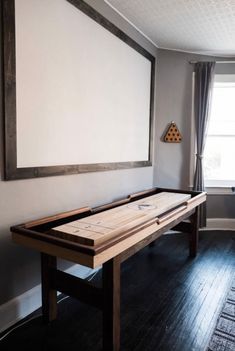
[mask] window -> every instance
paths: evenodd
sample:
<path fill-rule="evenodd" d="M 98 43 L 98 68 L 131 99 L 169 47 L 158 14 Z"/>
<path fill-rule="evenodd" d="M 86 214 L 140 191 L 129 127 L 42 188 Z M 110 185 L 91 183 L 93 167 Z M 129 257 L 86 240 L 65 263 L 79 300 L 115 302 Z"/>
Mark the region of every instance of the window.
<path fill-rule="evenodd" d="M 204 156 L 204 165 L 205 185 L 210 187 L 231 187 L 235 185 L 235 75 L 216 75 L 213 91 L 211 113 L 207 135 Z"/>

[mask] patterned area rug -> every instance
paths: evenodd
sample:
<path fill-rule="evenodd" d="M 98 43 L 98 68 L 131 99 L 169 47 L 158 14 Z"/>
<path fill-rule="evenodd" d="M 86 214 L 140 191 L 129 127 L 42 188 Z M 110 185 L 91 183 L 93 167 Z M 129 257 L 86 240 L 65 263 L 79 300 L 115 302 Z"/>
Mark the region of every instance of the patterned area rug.
<path fill-rule="evenodd" d="M 226 300 L 221 313 L 217 321 L 216 327 L 213 334 L 207 351 L 235 351 L 235 277 L 233 283 Z"/>

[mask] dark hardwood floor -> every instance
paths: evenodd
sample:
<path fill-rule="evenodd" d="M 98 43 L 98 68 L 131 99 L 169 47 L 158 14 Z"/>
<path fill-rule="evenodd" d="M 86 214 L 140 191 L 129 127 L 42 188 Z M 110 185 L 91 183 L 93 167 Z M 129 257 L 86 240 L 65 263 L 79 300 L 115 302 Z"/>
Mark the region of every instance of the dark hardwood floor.
<path fill-rule="evenodd" d="M 178 234 L 166 235 L 156 242 L 154 247 L 146 248 L 135 255 L 122 264 L 121 332 L 121 351 L 202 351 L 206 350 L 218 316 L 235 272 L 235 232 L 200 232 L 199 251 L 198 256 L 194 259 L 189 259 L 187 238 L 186 234 Z M 39 350 L 100 351 L 102 347 L 101 335 L 102 317 L 101 312 L 69 298 L 59 303 L 59 314 L 57 320 L 46 326 L 42 324 L 41 317 L 36 318 L 13 332 L 0 343 L 1 351 L 11 350 L 16 346 L 21 349 L 39 351 Z M 99 284 L 101 274 L 99 272 L 94 279 Z M 41 314 L 39 309 L 34 315 Z"/>

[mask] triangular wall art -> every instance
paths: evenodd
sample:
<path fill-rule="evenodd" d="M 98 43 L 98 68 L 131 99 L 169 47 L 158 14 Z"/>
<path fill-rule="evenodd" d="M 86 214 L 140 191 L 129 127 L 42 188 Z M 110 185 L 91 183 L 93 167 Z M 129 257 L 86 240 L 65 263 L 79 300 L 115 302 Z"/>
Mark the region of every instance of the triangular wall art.
<path fill-rule="evenodd" d="M 171 143 L 180 143 L 182 141 L 182 137 L 176 124 L 174 121 L 172 121 L 167 129 L 166 134 L 165 132 L 164 139 L 163 137 L 164 142 Z"/>

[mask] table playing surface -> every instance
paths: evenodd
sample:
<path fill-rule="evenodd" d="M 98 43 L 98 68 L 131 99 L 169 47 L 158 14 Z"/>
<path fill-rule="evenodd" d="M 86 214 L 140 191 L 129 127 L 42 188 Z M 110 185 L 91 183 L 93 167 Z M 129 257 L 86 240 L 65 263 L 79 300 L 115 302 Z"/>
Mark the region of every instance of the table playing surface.
<path fill-rule="evenodd" d="M 186 203 L 191 198 L 190 194 L 177 193 L 171 192 L 162 192 L 157 194 L 123 205 L 80 219 L 52 228 L 50 234 L 57 237 L 83 244 L 91 246 L 96 246 L 106 242 L 109 240 L 143 225 L 149 223 L 153 220 L 157 221 L 158 217 L 165 213 L 174 209 Z"/>

